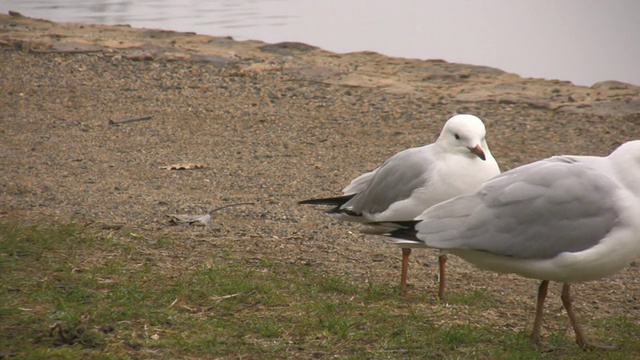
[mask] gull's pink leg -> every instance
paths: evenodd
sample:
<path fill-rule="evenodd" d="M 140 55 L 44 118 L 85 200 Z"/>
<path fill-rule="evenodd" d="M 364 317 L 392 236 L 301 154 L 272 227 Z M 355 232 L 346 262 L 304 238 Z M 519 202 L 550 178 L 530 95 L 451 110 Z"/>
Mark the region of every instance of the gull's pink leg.
<path fill-rule="evenodd" d="M 530 339 L 533 346 L 538 347 L 541 345 L 541 328 L 543 312 L 544 304 L 547 294 L 548 287 L 549 281 L 545 280 L 541 282 L 539 287 L 537 300 L 537 304 L 534 322 L 533 330 Z"/>
<path fill-rule="evenodd" d="M 443 254 L 438 257 L 439 263 L 439 286 L 438 297 L 441 301 L 444 297 L 445 289 L 445 267 L 447 260 L 448 259 L 446 254 Z"/>
<path fill-rule="evenodd" d="M 572 308 L 572 301 L 570 291 L 570 283 L 564 283 L 563 285 L 561 298 L 564 307 L 567 312 L 570 322 L 574 330 L 576 336 L 576 340 L 577 344 L 581 347 L 587 347 L 588 345 L 584 336 L 584 334 L 579 324 L 576 316 Z"/>
<path fill-rule="evenodd" d="M 402 267 L 400 288 L 400 292 L 401 296 L 406 296 L 407 294 L 406 289 L 407 275 L 409 259 L 411 252 L 411 248 L 402 248 Z"/>

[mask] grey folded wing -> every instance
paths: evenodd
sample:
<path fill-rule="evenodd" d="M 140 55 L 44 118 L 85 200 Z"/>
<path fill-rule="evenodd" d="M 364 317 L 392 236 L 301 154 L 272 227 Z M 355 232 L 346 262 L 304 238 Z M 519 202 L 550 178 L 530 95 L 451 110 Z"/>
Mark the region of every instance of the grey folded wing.
<path fill-rule="evenodd" d="M 413 148 L 402 151 L 390 158 L 376 170 L 365 188 L 344 205 L 343 208 L 348 208 L 357 213 L 378 213 L 383 212 L 389 208 L 393 203 L 409 198 L 414 190 L 423 186 L 429 181 L 432 166 L 429 158 L 424 156 L 425 154 L 424 148 Z"/>
<path fill-rule="evenodd" d="M 417 218 L 423 220 L 416 227 L 418 238 L 428 246 L 445 249 L 472 249 L 516 258 L 537 259 L 551 258 L 563 252 L 578 252 L 594 246 L 605 237 L 617 223 L 619 212 L 616 202 L 617 183 L 606 174 L 577 162 L 566 162 L 559 159 L 549 159 L 526 165 L 502 174 L 488 182 L 478 191 L 471 195 L 459 197 L 432 207 Z"/>

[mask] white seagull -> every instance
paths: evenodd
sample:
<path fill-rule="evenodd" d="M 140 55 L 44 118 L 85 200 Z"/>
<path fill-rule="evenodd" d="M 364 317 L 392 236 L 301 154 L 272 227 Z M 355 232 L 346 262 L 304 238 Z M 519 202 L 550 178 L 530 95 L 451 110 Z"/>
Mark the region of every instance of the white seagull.
<path fill-rule="evenodd" d="M 340 220 L 364 223 L 412 219 L 431 206 L 454 197 L 473 192 L 484 182 L 500 173 L 499 166 L 491 154 L 485 138 L 485 127 L 482 121 L 474 115 L 462 114 L 451 117 L 445 124 L 437 140 L 431 144 L 401 151 L 385 161 L 381 166 L 354 179 L 343 191 L 344 196 L 301 201 L 300 204 L 329 205 L 335 206 L 327 211 L 331 216 Z M 408 261 L 413 243 L 401 245 L 403 253 L 400 292 L 405 294 Z M 445 283 L 444 270 L 447 255 L 442 254 L 439 258 L 440 275 L 439 298 L 443 299 Z M 368 233 L 378 233 L 388 230 L 374 226 L 365 226 L 362 231 Z"/>
<path fill-rule="evenodd" d="M 487 182 L 474 193 L 458 197 L 429 208 L 414 220 L 386 225 L 398 227 L 386 233 L 402 248 L 408 244 L 444 250 L 458 256 L 482 269 L 504 273 L 514 273 L 529 278 L 542 280 L 538 292 L 537 306 L 531 339 L 534 346 L 539 346 L 543 307 L 549 281 L 563 282 L 561 299 L 575 333 L 577 344 L 582 347 L 592 347 L 585 338 L 571 305 L 570 284 L 598 279 L 613 274 L 640 256 L 640 140 L 624 143 L 607 157 L 585 156 L 558 156 L 528 164 L 506 172 Z"/>

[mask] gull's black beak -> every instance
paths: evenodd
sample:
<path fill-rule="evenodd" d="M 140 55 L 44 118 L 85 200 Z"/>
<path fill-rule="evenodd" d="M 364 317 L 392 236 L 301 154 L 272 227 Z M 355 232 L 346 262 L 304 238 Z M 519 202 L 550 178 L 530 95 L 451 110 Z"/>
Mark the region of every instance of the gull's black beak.
<path fill-rule="evenodd" d="M 486 160 L 486 157 L 483 150 L 480 146 L 481 145 L 478 145 L 474 148 L 469 148 L 470 152 L 474 154 L 484 161 Z"/>

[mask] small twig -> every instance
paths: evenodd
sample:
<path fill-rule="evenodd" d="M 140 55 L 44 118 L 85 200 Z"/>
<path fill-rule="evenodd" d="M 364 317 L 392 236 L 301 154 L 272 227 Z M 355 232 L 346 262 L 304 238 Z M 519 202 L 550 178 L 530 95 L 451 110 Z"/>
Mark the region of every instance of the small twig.
<path fill-rule="evenodd" d="M 174 306 L 179 300 L 179 298 L 176 298 L 169 306 L 168 308 L 170 308 Z"/>
<path fill-rule="evenodd" d="M 152 118 L 152 115 L 147 115 L 149 116 L 144 116 L 129 118 L 124 119 L 120 120 L 109 120 L 109 124 L 111 125 L 115 125 L 133 122 L 139 121 L 148 120 Z"/>
<path fill-rule="evenodd" d="M 243 293 L 234 293 L 236 294 L 232 294 L 223 296 L 218 296 L 212 297 L 212 299 L 218 302 L 222 300 L 238 296 L 242 294 Z"/>
<path fill-rule="evenodd" d="M 234 206 L 247 205 L 255 205 L 255 203 L 251 202 L 245 202 L 243 203 L 238 203 L 230 204 L 216 208 L 210 211 L 210 213 L 212 213 L 222 209 Z"/>

